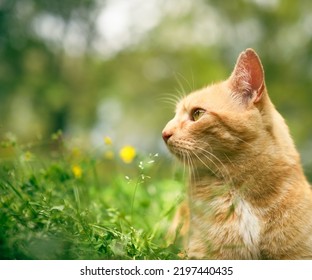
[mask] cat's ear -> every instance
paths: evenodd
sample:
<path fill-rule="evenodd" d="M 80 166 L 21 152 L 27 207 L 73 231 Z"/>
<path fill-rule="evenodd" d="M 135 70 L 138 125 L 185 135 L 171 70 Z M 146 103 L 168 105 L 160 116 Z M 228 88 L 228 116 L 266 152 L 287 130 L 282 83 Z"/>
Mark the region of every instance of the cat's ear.
<path fill-rule="evenodd" d="M 241 98 L 243 102 L 251 102 L 256 103 L 260 101 L 263 94 L 265 88 L 263 67 L 259 58 L 255 51 L 252 49 L 247 49 L 240 54 L 237 60 L 234 70 L 229 79 L 232 91 L 236 98 Z"/>

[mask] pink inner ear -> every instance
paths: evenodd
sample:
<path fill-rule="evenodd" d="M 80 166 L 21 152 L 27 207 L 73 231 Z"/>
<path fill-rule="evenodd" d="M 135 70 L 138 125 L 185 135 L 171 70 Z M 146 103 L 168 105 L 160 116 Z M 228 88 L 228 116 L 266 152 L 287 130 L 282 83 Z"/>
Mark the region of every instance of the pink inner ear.
<path fill-rule="evenodd" d="M 248 51 L 246 52 L 247 56 L 247 64 L 246 66 L 250 74 L 250 82 L 249 80 L 252 89 L 258 91 L 261 87 L 263 84 L 263 71 L 261 63 L 257 55 L 252 51 Z"/>
<path fill-rule="evenodd" d="M 232 85 L 236 93 L 247 94 L 252 94 L 252 100 L 257 103 L 261 98 L 264 87 L 264 75 L 262 65 L 259 58 L 255 52 L 251 49 L 247 49 L 246 51 L 241 53 L 238 59 L 235 67 L 233 72 L 231 76 Z"/>

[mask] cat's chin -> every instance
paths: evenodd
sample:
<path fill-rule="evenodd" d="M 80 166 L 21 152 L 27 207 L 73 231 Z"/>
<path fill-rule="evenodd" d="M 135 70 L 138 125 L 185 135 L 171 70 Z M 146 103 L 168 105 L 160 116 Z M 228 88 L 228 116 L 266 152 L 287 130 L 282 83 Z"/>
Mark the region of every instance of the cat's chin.
<path fill-rule="evenodd" d="M 181 162 L 185 164 L 189 165 L 192 160 L 193 162 L 193 156 L 191 151 L 186 150 L 178 148 L 177 148 L 173 146 L 168 145 L 168 149 L 170 150 L 171 154 L 172 154 Z"/>
<path fill-rule="evenodd" d="M 186 163 L 188 158 L 190 157 L 188 152 L 186 152 L 182 150 L 178 149 L 174 147 L 168 146 L 168 148 L 172 155 L 174 155 L 180 162 L 185 163 Z"/>
<path fill-rule="evenodd" d="M 210 171 L 218 165 L 211 159 L 208 159 L 207 156 L 203 156 L 202 154 L 197 154 L 195 151 L 183 149 L 177 149 L 176 147 L 172 147 L 168 146 L 168 147 L 170 151 L 179 161 L 187 166 L 191 167 L 192 169 L 199 170 L 206 170 Z"/>

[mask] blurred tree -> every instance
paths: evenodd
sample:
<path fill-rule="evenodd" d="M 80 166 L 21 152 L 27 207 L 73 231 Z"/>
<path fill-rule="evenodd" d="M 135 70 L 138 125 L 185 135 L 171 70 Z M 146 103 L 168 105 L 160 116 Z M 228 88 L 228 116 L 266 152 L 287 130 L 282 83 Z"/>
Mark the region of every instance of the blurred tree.
<path fill-rule="evenodd" d="M 6 124 L 6 129 L 13 129 L 18 128 L 24 137 L 28 134 L 31 138 L 35 130 L 44 134 L 65 127 L 67 120 L 68 105 L 71 93 L 70 80 L 64 72 L 66 57 L 61 44 L 63 38 L 60 38 L 56 49 L 48 42 L 37 36 L 36 29 L 40 28 L 39 24 L 48 24 L 38 20 L 43 17 L 47 21 L 54 19 L 63 23 L 63 36 L 65 36 L 67 28 L 77 19 L 86 27 L 85 34 L 86 38 L 90 37 L 93 23 L 89 16 L 95 4 L 93 0 L 75 1 L 54 1 L 38 0 L 34 1 L 28 0 L 24 1 L 6 0 L 0 3 L 0 56 L 1 60 L 0 71 L 0 82 L 1 88 L 0 95 L 1 101 L 0 105 L 2 125 Z M 53 28 L 61 28 L 57 26 L 50 26 L 53 34 Z"/>

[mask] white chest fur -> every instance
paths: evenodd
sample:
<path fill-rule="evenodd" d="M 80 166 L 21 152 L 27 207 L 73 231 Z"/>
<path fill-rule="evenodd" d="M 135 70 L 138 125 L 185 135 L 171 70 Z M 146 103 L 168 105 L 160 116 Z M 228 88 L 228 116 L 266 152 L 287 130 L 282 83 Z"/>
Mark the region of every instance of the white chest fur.
<path fill-rule="evenodd" d="M 237 216 L 237 223 L 239 233 L 246 247 L 255 254 L 256 254 L 258 250 L 258 246 L 260 238 L 260 232 L 261 228 L 259 219 L 256 214 L 253 208 L 249 203 L 242 199 L 238 199 L 238 200 L 235 206 L 235 212 Z"/>
<path fill-rule="evenodd" d="M 189 253 L 190 257 L 199 258 L 237 259 L 255 259 L 259 258 L 259 248 L 261 227 L 261 223 L 254 208 L 246 201 L 239 197 L 229 196 L 215 198 L 210 201 L 198 201 L 192 204 L 192 215 L 190 232 L 191 232 L 189 247 L 190 251 Z M 219 252 L 214 255 L 210 255 L 212 252 Z"/>

